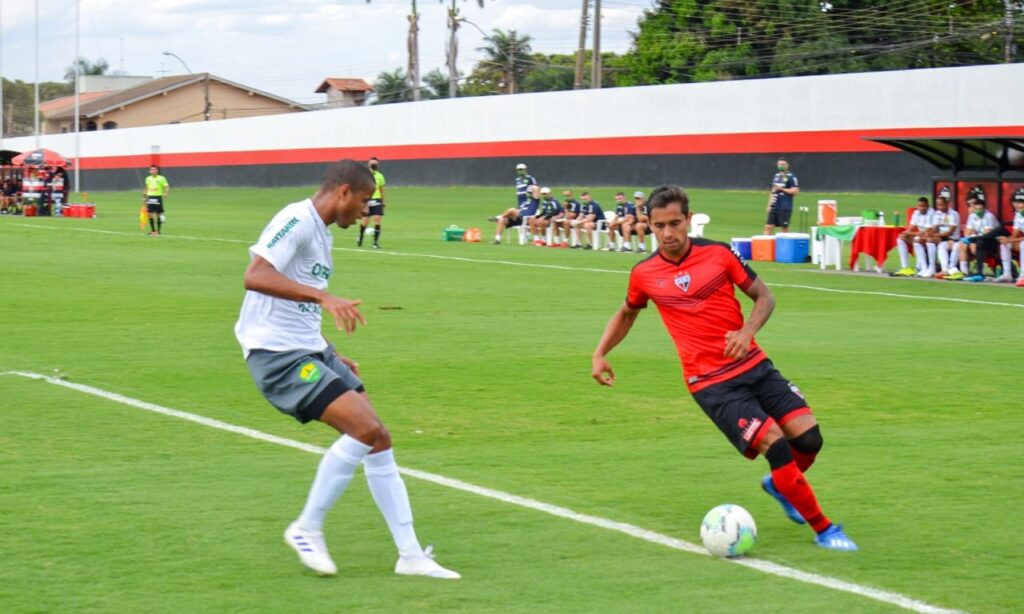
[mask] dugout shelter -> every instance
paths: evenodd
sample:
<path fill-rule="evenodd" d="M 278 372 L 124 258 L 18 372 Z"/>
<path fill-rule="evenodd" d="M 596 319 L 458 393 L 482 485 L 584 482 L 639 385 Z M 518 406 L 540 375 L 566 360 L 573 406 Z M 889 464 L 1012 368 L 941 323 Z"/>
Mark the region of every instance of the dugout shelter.
<path fill-rule="evenodd" d="M 949 195 L 950 202 L 954 203 L 962 219 L 966 219 L 967 211 L 966 200 L 971 193 L 979 194 L 989 210 L 1003 223 L 1011 223 L 1014 213 L 1011 203 L 1011 197 L 1015 191 L 1024 187 L 1024 136 L 1007 136 L 1003 137 L 935 137 L 891 138 L 865 137 L 865 140 L 877 142 L 902 150 L 928 162 L 940 170 L 942 174 L 932 178 L 932 198 L 945 194 Z"/>

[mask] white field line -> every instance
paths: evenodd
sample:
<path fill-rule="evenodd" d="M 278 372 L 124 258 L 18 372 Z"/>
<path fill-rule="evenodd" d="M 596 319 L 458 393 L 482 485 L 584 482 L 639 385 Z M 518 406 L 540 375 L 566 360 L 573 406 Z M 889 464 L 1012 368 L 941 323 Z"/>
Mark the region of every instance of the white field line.
<path fill-rule="evenodd" d="M 628 271 L 621 270 L 529 263 L 508 260 L 486 259 L 416 253 L 397 252 L 389 250 L 372 252 L 360 249 L 335 247 L 333 251 L 348 252 L 378 256 L 389 256 L 431 259 L 480 264 L 487 264 L 579 272 L 588 272 L 609 274 L 628 275 Z M 1013 303 L 959 298 L 857 290 L 847 290 L 796 284 L 771 283 L 772 288 L 788 288 L 822 292 L 884 297 L 917 300 L 949 302 L 1024 309 L 1024 303 Z M 65 230 L 137 237 L 138 233 L 76 228 L 63 229 L 52 226 L 39 226 L 31 224 L 11 223 L 11 225 L 31 228 L 53 230 Z M 170 235 L 162 235 L 159 240 L 174 239 L 181 240 L 219 242 L 250 245 L 250 241 L 235 239 Z"/>
<path fill-rule="evenodd" d="M 581 523 L 620 533 L 669 548 L 700 555 L 709 555 L 705 549 L 689 542 L 630 524 L 578 512 L 562 507 L 449 478 L 436 474 L 402 467 L 401 472 L 407 476 Z M 326 448 L 285 438 L 195 414 L 158 405 L 101 389 L 31 372 L 11 371 L 0 373 L 38 380 L 140 409 L 189 421 L 213 428 L 319 455 L 326 453 Z M 934 614 L 956 614 L 961 611 L 942 608 L 896 593 L 857 584 L 784 566 L 764 560 L 749 559 L 725 560 L 729 562 L 765 573 L 860 596 L 916 612 Z M 837 553 L 835 556 L 852 556 Z"/>

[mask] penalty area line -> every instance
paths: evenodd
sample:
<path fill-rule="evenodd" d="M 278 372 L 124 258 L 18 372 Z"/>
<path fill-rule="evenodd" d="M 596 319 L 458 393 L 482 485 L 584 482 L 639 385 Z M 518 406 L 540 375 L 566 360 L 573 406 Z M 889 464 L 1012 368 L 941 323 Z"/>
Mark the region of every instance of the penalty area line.
<path fill-rule="evenodd" d="M 401 473 L 410 477 L 506 503 L 538 511 L 584 524 L 616 532 L 669 548 L 698 555 L 709 556 L 704 548 L 692 543 L 634 525 L 592 515 L 577 512 L 567 508 L 488 488 L 432 473 L 403 467 Z M 20 371 L 7 371 L 0 375 L 15 376 L 37 380 L 139 409 L 184 420 L 258 440 L 321 455 L 327 452 L 326 448 L 274 435 L 250 428 L 128 397 L 117 393 L 32 372 Z M 722 560 L 764 573 L 834 590 L 849 593 L 916 612 L 931 614 L 957 614 L 962 611 L 938 607 L 901 594 L 858 584 L 777 564 L 766 560 L 741 558 Z"/>

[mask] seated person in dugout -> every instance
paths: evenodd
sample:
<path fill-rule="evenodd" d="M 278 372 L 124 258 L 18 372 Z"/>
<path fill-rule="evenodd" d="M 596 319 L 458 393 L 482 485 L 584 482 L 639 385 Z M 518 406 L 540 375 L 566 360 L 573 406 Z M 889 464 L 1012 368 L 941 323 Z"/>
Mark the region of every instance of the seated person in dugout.
<path fill-rule="evenodd" d="M 0 212 L 7 214 L 13 214 L 20 213 L 20 209 L 18 205 L 18 193 L 19 187 L 17 181 L 13 178 L 8 178 L 0 184 Z"/>
<path fill-rule="evenodd" d="M 999 243 L 998 238 L 1008 234 L 1005 228 L 992 213 L 986 210 L 984 202 L 975 194 L 966 199 L 970 212 L 964 230 L 964 235 L 961 240 L 960 271 L 964 275 L 963 279 L 974 282 L 984 281 L 984 265 L 989 257 L 995 257 L 999 250 Z M 969 265 L 972 255 L 976 264 L 974 273 L 970 274 Z M 951 279 L 951 275 L 946 278 Z"/>
<path fill-rule="evenodd" d="M 529 221 L 529 225 L 531 234 L 531 238 L 534 245 L 542 246 L 547 244 L 545 239 L 547 228 L 552 225 L 555 218 L 562 213 L 562 209 L 560 203 L 552 197 L 550 188 L 544 186 L 540 191 L 541 200 L 539 205 L 535 214 Z"/>
<path fill-rule="evenodd" d="M 592 200 L 591 194 L 585 191 L 581 193 L 581 209 L 576 230 L 580 235 L 582 249 L 589 250 L 594 249 L 593 238 L 594 232 L 597 228 L 599 222 L 605 219 L 604 213 L 597 201 Z"/>
<path fill-rule="evenodd" d="M 1018 275 L 1015 286 L 1024 287 L 1024 188 L 1019 188 L 1012 197 L 1012 204 L 1015 210 L 1010 235 L 997 238 L 1000 244 L 1000 257 L 1003 268 L 1003 274 L 997 281 L 1013 282 L 1012 271 L 1013 262 L 1011 253 L 1017 250 L 1019 259 L 1018 270 Z"/>
<path fill-rule="evenodd" d="M 954 209 L 950 208 L 948 198 L 940 196 L 935 199 L 935 206 L 930 227 L 924 236 L 928 243 L 927 247 L 932 268 L 928 270 L 937 278 L 943 279 L 948 275 L 958 271 L 960 230 L 961 220 L 959 213 Z M 938 271 L 934 268 L 936 255 L 938 262 Z"/>
<path fill-rule="evenodd" d="M 563 191 L 563 199 L 562 203 L 563 211 L 562 215 L 558 219 L 558 223 L 556 241 L 563 247 L 580 248 L 579 238 L 576 235 L 575 229 L 578 223 L 581 207 L 581 203 L 575 199 L 572 190 L 567 189 Z"/>
<path fill-rule="evenodd" d="M 897 245 L 899 253 L 901 268 L 891 275 L 898 276 L 924 276 L 928 268 L 928 261 L 922 241 L 922 235 L 930 225 L 934 212 L 929 205 L 928 197 L 921 197 L 917 200 L 916 208 L 911 217 L 907 229 L 898 236 Z M 909 254 L 910 249 L 914 250 L 917 268 L 910 268 L 909 263 Z"/>
<path fill-rule="evenodd" d="M 615 211 L 615 219 L 608 223 L 608 244 L 605 250 L 614 252 L 616 243 L 616 232 L 622 237 L 622 244 L 620 251 L 627 252 L 632 251 L 628 244 L 629 237 L 625 235 L 625 230 L 626 226 L 631 225 L 635 220 L 633 208 L 627 201 L 623 192 L 616 192 L 615 197 L 616 204 Z"/>
<path fill-rule="evenodd" d="M 646 236 L 650 226 L 644 194 L 642 191 L 636 191 L 633 196 L 634 200 L 632 207 L 634 214 L 634 221 L 627 226 L 623 228 L 625 243 L 632 248 L 631 240 L 634 233 L 637 238 L 637 251 L 642 253 L 646 252 Z"/>

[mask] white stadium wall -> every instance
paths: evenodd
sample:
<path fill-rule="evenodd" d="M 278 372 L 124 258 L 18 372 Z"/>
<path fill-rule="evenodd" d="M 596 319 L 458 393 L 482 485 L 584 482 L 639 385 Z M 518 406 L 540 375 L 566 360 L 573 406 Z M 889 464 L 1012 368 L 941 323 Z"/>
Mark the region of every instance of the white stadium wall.
<path fill-rule="evenodd" d="M 591 90 L 469 98 L 318 111 L 296 114 L 82 133 L 79 146 L 83 190 L 138 188 L 147 166 L 156 162 L 177 186 L 275 186 L 317 183 L 326 163 L 342 157 L 380 157 L 392 185 L 482 185 L 510 183 L 516 162 L 526 162 L 541 183 L 562 186 L 613 185 L 649 186 L 668 181 L 696 187 L 762 187 L 769 181 L 777 155 L 786 155 L 805 189 L 924 191 L 937 171 L 918 159 L 862 137 L 965 136 L 1024 136 L 1024 64 Z M 73 157 L 75 149 L 74 134 L 40 136 L 40 145 Z M 35 147 L 35 137 L 4 139 L 3 148 L 24 151 Z"/>

